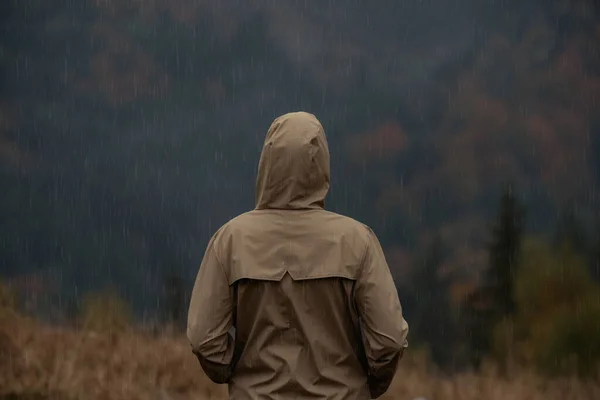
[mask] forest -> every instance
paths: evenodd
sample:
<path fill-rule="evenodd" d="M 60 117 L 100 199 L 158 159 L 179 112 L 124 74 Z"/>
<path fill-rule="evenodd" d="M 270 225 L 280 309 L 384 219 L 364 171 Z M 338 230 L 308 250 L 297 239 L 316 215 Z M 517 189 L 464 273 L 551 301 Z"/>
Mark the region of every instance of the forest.
<path fill-rule="evenodd" d="M 595 0 L 411 0 L 401 1 L 332 0 L 325 3 L 290 0 L 57 0 L 8 0 L 0 4 L 0 354 L 19 359 L 23 348 L 45 349 L 48 340 L 59 346 L 42 352 L 35 368 L 16 362 L 0 372 L 0 397 L 34 386 L 42 392 L 59 388 L 63 398 L 84 396 L 64 367 L 56 372 L 57 355 L 76 339 L 82 355 L 74 353 L 69 369 L 90 357 L 103 369 L 117 363 L 122 370 L 144 369 L 142 379 L 156 379 L 173 363 L 182 361 L 180 342 L 190 290 L 209 238 L 225 221 L 254 207 L 254 186 L 260 148 L 270 122 L 285 112 L 301 110 L 313 113 L 322 121 L 331 151 L 332 183 L 325 208 L 350 216 L 370 226 L 381 240 L 410 327 L 410 351 L 402 371 L 413 379 L 398 383 L 392 398 L 411 398 L 438 387 L 428 398 L 561 398 L 593 398 L 600 390 L 600 35 L 600 7 Z M 164 381 L 165 399 L 194 398 L 209 385 L 190 376 L 177 396 L 177 382 Z M 129 349 L 132 360 L 116 361 L 94 353 L 92 341 L 100 341 L 100 349 Z M 97 393 L 98 398 L 147 398 L 142 392 L 124 394 L 126 383 L 113 393 Z M 149 350 L 143 346 L 160 348 L 155 371 L 140 360 Z M 481 383 L 490 367 L 499 388 Z M 454 386 L 478 387 L 479 392 L 462 392 Z M 97 373 L 89 370 L 77 385 Z M 208 388 L 205 397 L 220 395 Z"/>

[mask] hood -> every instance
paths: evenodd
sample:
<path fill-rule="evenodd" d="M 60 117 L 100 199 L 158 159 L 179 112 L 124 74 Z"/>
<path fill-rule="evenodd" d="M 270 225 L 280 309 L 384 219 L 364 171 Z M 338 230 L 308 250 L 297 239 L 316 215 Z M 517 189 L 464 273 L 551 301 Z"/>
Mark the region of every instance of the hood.
<path fill-rule="evenodd" d="M 315 209 L 324 207 L 324 201 L 330 187 L 330 157 L 327 143 L 323 127 L 314 115 L 304 112 L 295 112 L 286 114 L 275 119 L 268 130 L 260 158 L 256 187 L 256 209 Z"/>

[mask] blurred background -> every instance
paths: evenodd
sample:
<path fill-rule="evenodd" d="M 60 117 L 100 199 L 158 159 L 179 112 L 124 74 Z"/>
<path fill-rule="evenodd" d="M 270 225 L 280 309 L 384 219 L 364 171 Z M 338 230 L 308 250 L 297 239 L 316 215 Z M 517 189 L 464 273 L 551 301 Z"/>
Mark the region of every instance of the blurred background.
<path fill-rule="evenodd" d="M 600 357 L 600 5 L 595 0 L 331 0 L 327 1 L 245 0 L 6 0 L 0 6 L 0 276 L 4 289 L 14 294 L 19 309 L 44 321 L 68 323 L 99 306 L 127 309 L 132 321 L 184 325 L 189 293 L 209 237 L 227 220 L 254 207 L 255 176 L 263 138 L 273 118 L 298 109 L 316 114 L 324 126 L 332 157 L 332 187 L 326 207 L 370 225 L 382 241 L 411 329 L 411 347 L 427 349 L 436 364 L 451 371 L 478 364 L 486 357 L 532 363 L 549 372 L 592 371 Z"/>

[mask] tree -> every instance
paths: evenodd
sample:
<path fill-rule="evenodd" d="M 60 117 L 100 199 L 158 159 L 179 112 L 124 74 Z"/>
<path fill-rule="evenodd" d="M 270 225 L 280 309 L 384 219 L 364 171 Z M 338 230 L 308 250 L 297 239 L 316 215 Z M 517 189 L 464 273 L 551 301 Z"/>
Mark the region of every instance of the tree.
<path fill-rule="evenodd" d="M 521 265 L 515 280 L 515 296 L 518 310 L 514 320 L 514 327 L 517 334 L 512 347 L 516 349 L 517 356 L 521 361 L 536 365 L 540 371 L 548 374 L 569 373 L 592 376 L 596 373 L 600 356 L 600 286 L 591 279 L 585 256 L 567 242 L 558 247 L 552 246 L 541 240 L 527 240 L 525 244 Z"/>
<path fill-rule="evenodd" d="M 510 316 L 515 313 L 515 304 L 513 283 L 519 256 L 524 225 L 525 210 L 515 197 L 511 186 L 507 186 L 501 199 L 499 211 L 495 225 L 492 230 L 492 241 L 489 248 L 489 267 L 487 271 L 485 285 L 492 297 L 494 313 L 498 318 Z"/>
<path fill-rule="evenodd" d="M 440 367 L 449 367 L 453 359 L 453 348 L 451 344 L 455 338 L 455 326 L 452 316 L 452 312 L 448 295 L 450 280 L 447 276 L 440 276 L 440 271 L 443 264 L 446 252 L 441 238 L 436 237 L 426 250 L 421 264 L 415 273 L 413 280 L 415 302 L 415 313 L 414 326 L 415 336 L 428 347 L 432 361 Z"/>
<path fill-rule="evenodd" d="M 525 210 L 516 198 L 512 188 L 509 184 L 505 189 L 500 201 L 500 205 L 495 224 L 492 229 L 492 238 L 489 248 L 489 265 L 483 280 L 478 289 L 468 298 L 465 313 L 466 324 L 469 330 L 469 338 L 472 362 L 475 367 L 479 367 L 483 358 L 491 352 L 495 327 L 513 315 L 516 311 L 514 291 L 514 280 L 519 258 L 524 224 Z"/>

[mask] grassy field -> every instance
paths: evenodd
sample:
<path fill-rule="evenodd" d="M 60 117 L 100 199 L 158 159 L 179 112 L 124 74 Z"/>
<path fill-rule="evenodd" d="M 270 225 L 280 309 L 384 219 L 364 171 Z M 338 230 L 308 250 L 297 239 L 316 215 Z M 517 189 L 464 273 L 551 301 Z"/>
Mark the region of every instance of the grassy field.
<path fill-rule="evenodd" d="M 129 399 L 173 400 L 194 399 L 226 399 L 226 387 L 212 384 L 203 374 L 184 337 L 180 335 L 152 335 L 137 331 L 127 330 L 103 333 L 42 325 L 38 322 L 18 315 L 11 311 L 0 316 L 0 399 Z M 600 399 L 600 383 L 596 382 L 585 382 L 572 378 L 546 380 L 531 372 L 522 371 L 510 379 L 501 379 L 493 372 L 463 373 L 446 378 L 429 371 L 424 361 L 408 352 L 389 391 L 382 399 L 412 399 L 423 397 L 429 400 L 516 399 L 538 400 Z"/>

